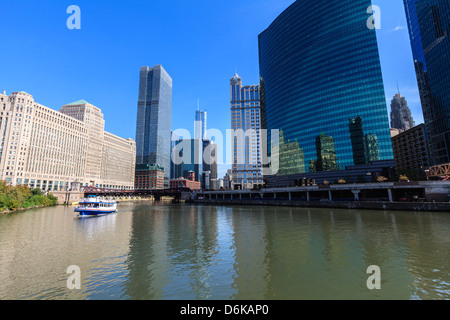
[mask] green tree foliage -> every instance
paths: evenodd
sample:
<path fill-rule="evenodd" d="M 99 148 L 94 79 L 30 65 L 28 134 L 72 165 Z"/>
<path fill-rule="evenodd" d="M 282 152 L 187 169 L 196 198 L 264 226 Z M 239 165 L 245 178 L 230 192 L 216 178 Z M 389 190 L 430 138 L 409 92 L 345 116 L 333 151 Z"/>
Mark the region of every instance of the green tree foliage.
<path fill-rule="evenodd" d="M 51 194 L 44 196 L 40 189 L 35 189 L 31 190 L 26 186 L 13 186 L 9 185 L 4 181 L 0 181 L 0 212 L 11 211 L 17 210 L 23 208 L 28 208 L 42 206 L 54 206 L 58 204 L 57 198 Z"/>

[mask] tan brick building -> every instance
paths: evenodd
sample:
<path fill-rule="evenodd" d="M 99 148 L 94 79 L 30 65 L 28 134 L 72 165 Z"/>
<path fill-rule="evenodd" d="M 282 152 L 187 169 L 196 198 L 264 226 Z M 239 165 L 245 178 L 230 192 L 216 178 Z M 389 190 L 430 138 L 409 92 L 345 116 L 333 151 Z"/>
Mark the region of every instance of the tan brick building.
<path fill-rule="evenodd" d="M 82 100 L 63 106 L 59 112 L 37 103 L 30 94 L 23 92 L 14 92 L 9 96 L 4 93 L 0 95 L 0 180 L 4 180 L 13 185 L 25 184 L 33 188 L 56 191 L 69 189 L 72 183 L 79 183 L 83 186 L 91 186 L 103 188 L 124 189 L 134 189 L 134 179 L 136 147 L 134 140 L 121 138 L 104 131 L 105 123 L 100 109 Z"/>

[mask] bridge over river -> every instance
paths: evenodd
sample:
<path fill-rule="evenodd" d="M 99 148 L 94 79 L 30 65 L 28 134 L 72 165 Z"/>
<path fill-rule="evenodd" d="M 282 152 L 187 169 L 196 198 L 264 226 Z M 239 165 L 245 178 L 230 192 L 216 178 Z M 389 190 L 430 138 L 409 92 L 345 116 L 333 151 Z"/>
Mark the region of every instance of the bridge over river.
<path fill-rule="evenodd" d="M 192 191 L 188 188 L 165 189 L 155 190 L 125 190 L 109 189 L 90 187 L 82 187 L 79 191 L 83 192 L 85 197 L 91 195 L 126 198 L 143 197 L 145 198 L 152 197 L 156 200 L 159 200 L 166 197 L 168 198 L 172 198 L 177 201 L 182 200 L 190 200 L 194 196 Z"/>

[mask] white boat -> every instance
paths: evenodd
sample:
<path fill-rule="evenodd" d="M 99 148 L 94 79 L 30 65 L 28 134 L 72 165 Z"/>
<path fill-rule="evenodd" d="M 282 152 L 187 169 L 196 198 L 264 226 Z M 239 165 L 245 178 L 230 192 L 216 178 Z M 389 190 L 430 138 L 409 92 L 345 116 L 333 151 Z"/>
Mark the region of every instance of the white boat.
<path fill-rule="evenodd" d="M 93 216 L 104 215 L 113 213 L 117 212 L 117 202 L 114 200 L 109 200 L 101 198 L 98 196 L 88 196 L 88 197 L 79 201 L 74 211 L 80 214 L 78 216 Z"/>

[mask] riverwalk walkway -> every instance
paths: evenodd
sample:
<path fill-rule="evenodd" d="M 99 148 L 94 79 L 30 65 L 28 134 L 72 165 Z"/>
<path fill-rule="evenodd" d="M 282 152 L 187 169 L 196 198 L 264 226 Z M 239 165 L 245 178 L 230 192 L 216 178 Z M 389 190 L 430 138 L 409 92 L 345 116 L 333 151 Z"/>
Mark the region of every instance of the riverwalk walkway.
<path fill-rule="evenodd" d="M 197 191 L 193 203 L 227 204 L 277 206 L 322 207 L 371 209 L 384 210 L 444 211 L 450 212 L 450 181 L 424 181 L 422 182 L 395 182 L 346 184 L 302 186 L 278 188 L 265 188 L 258 190 L 233 190 L 211 191 Z"/>

